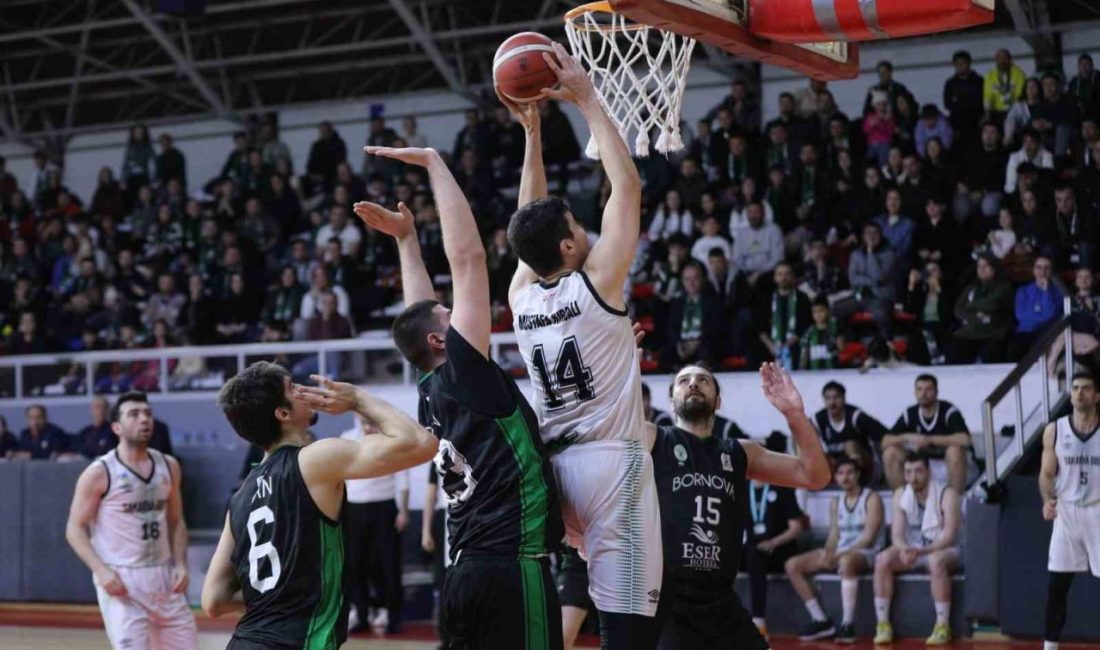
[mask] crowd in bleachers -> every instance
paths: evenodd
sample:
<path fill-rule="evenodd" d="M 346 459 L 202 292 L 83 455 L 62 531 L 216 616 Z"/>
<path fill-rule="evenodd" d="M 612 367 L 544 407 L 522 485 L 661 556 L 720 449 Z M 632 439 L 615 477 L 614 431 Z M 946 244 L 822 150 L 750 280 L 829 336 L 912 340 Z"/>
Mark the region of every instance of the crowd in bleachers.
<path fill-rule="evenodd" d="M 671 156 L 637 159 L 645 181 L 643 235 L 629 288 L 632 315 L 648 330 L 646 368 L 657 370 L 700 359 L 731 370 L 774 357 L 790 368 L 823 369 L 862 363 L 965 363 L 1019 360 L 1047 325 L 1062 315 L 1062 295 L 1073 297 L 1073 324 L 1086 358 L 1095 352 L 1099 308 L 1092 277 L 1100 228 L 1100 76 L 1087 54 L 1066 77 L 1058 70 L 1027 74 L 1002 50 L 988 71 L 972 70 L 969 53 L 958 52 L 941 97 L 914 97 L 885 61 L 877 66 L 879 81 L 867 90 L 862 115 L 844 115 L 824 81 L 778 96 L 778 117 L 763 124 L 759 89 L 740 79 L 702 119 L 684 115 L 685 149 Z M 133 126 L 120 167 L 103 166 L 93 197 L 76 197 L 64 184 L 65 168 L 36 152 L 34 185 L 23 187 L 0 164 L 0 352 L 6 354 L 343 338 L 386 326 L 399 293 L 399 270 L 392 240 L 362 227 L 351 211 L 353 202 L 405 203 L 414 211 L 428 271 L 445 287 L 447 271 L 437 210 L 423 172 L 394 161 L 362 158 L 329 123 L 321 124 L 304 169 L 296 169 L 274 121 L 260 119 L 238 134 L 216 179 L 188 179 L 186 160 L 167 131 L 153 142 L 145 126 Z M 502 106 L 484 113 L 470 109 L 447 156 L 475 212 L 488 249 L 496 328 L 510 329 L 505 290 L 516 261 L 505 236 L 523 156 L 523 131 Z M 541 107 L 543 141 L 553 191 L 570 196 L 578 216 L 596 234 L 608 188 L 597 164 L 581 164 L 581 147 L 561 108 L 550 102 Z M 134 364 L 97 378 L 97 390 L 154 389 L 160 369 L 153 364 Z M 365 145 L 425 146 L 413 117 L 403 118 L 399 132 L 376 116 Z"/>

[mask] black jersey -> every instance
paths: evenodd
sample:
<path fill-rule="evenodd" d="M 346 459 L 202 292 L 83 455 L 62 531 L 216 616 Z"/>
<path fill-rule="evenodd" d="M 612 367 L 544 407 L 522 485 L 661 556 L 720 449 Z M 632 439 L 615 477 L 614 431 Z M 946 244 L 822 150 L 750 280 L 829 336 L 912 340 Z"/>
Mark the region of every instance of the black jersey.
<path fill-rule="evenodd" d="M 922 414 L 919 405 L 911 405 L 899 418 L 892 429 L 893 433 L 917 433 L 923 435 L 948 435 L 956 433 L 969 433 L 966 422 L 958 408 L 949 402 L 941 400 L 937 402 L 935 415 L 930 419 L 926 419 Z"/>
<path fill-rule="evenodd" d="M 564 534 L 556 487 L 548 455 L 540 438 L 536 416 L 512 378 L 495 363 L 473 348 L 453 327 L 446 332 L 446 362 L 419 379 L 419 421 L 441 440 L 434 461 L 448 506 L 448 536 L 452 562 L 464 551 L 483 552 L 513 557 L 543 555 L 557 548 Z"/>
<path fill-rule="evenodd" d="M 884 425 L 854 405 L 846 404 L 844 408 L 844 415 L 839 427 L 831 419 L 827 409 L 822 409 L 815 414 L 814 421 L 826 450 L 827 454 L 843 454 L 845 450 L 845 443 L 852 441 L 858 442 L 870 449 L 872 441 L 879 441 L 886 432 Z"/>
<path fill-rule="evenodd" d="M 750 517 L 747 502 L 746 454 L 738 440 L 710 437 L 703 439 L 676 427 L 659 427 L 653 449 L 654 471 L 660 505 L 666 571 L 671 570 L 695 583 L 727 586 L 733 584 L 740 562 L 746 527 Z"/>
<path fill-rule="evenodd" d="M 340 521 L 332 521 L 319 510 L 305 484 L 298 462 L 300 447 L 286 446 L 276 450 L 263 462 L 253 468 L 231 500 L 229 514 L 235 544 L 232 556 L 246 609 L 232 637 L 243 646 L 285 649 L 325 650 L 338 647 L 347 637 L 348 606 L 345 597 L 345 528 Z M 346 509 L 346 503 L 341 509 L 341 520 Z"/>

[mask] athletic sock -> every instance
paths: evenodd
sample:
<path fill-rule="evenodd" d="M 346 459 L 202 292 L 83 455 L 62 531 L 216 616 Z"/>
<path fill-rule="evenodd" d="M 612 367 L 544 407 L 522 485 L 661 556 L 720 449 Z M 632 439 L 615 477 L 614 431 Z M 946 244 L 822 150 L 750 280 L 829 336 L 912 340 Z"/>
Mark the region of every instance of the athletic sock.
<path fill-rule="evenodd" d="M 812 619 L 816 622 L 825 622 L 827 619 L 816 597 L 803 602 Z"/>
<path fill-rule="evenodd" d="M 948 624 L 950 609 L 950 601 L 945 602 L 935 602 L 934 604 L 936 615 L 936 624 Z"/>
<path fill-rule="evenodd" d="M 1058 650 L 1059 642 L 1044 641 L 1044 645 L 1043 650 Z"/>
<path fill-rule="evenodd" d="M 874 602 L 876 617 L 878 623 L 889 623 L 890 598 L 885 598 L 875 597 Z"/>
<path fill-rule="evenodd" d="M 842 623 L 846 625 L 854 623 L 854 613 L 857 600 L 859 580 L 844 578 L 841 582 L 842 612 Z"/>

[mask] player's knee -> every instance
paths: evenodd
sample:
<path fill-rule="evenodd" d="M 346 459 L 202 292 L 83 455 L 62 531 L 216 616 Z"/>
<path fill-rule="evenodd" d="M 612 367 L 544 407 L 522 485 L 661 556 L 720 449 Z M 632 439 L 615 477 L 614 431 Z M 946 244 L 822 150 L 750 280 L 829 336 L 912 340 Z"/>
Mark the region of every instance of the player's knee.
<path fill-rule="evenodd" d="M 856 568 L 856 564 L 852 557 L 847 555 L 840 558 L 838 564 L 838 574 L 847 578 L 854 577 L 857 573 Z"/>
<path fill-rule="evenodd" d="M 799 563 L 797 557 L 790 557 L 784 564 L 784 568 L 785 572 L 788 576 L 792 576 L 796 574 L 800 573 Z"/>
<path fill-rule="evenodd" d="M 943 576 L 947 571 L 948 563 L 945 556 L 941 553 L 937 552 L 929 555 L 928 564 L 930 574 L 937 576 Z"/>
<path fill-rule="evenodd" d="M 876 573 L 882 573 L 889 572 L 892 564 L 893 556 L 893 552 L 892 549 L 876 554 L 874 566 Z"/>

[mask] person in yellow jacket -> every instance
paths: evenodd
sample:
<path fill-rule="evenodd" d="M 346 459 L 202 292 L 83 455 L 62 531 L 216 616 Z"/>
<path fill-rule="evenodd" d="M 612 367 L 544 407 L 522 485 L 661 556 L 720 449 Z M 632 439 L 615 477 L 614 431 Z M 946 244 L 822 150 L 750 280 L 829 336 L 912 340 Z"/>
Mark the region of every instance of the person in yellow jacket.
<path fill-rule="evenodd" d="M 1026 81 L 1026 75 L 1020 67 L 1014 64 L 1011 53 L 1005 49 L 999 49 L 995 56 L 995 66 L 984 76 L 983 101 L 985 109 L 990 119 L 1000 123 L 1010 108 L 1022 95 Z"/>

